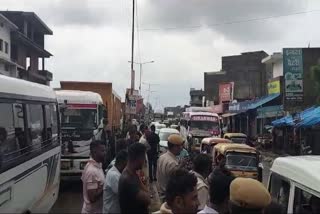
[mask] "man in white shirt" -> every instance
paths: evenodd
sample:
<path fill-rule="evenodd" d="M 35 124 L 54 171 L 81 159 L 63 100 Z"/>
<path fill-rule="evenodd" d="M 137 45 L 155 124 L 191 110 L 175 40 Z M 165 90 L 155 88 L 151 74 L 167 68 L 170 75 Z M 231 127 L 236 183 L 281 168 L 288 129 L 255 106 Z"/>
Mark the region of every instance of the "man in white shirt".
<path fill-rule="evenodd" d="M 123 150 L 117 154 L 114 166 L 108 170 L 105 181 L 103 191 L 103 213 L 120 213 L 120 209 L 118 193 L 118 186 L 120 177 L 122 172 L 126 166 L 128 158 L 127 152 Z"/>

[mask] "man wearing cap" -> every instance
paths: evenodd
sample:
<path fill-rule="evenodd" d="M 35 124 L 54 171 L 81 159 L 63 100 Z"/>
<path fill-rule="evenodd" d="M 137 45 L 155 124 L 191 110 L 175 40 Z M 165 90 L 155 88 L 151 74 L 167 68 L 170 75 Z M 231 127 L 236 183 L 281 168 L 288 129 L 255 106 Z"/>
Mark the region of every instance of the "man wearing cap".
<path fill-rule="evenodd" d="M 159 189 L 159 196 L 162 201 L 164 201 L 165 197 L 166 186 L 167 186 L 169 176 L 174 170 L 179 168 L 179 163 L 177 157 L 175 157 L 179 155 L 183 148 L 183 138 L 178 134 L 171 134 L 168 138 L 168 146 L 167 151 L 165 154 L 161 155 L 158 161 L 157 170 L 157 174 Z"/>
<path fill-rule="evenodd" d="M 263 184 L 256 180 L 249 178 L 236 178 L 231 182 L 230 187 L 230 212 L 233 214 L 263 214 L 264 210 L 271 202 L 271 197 L 268 191 Z"/>

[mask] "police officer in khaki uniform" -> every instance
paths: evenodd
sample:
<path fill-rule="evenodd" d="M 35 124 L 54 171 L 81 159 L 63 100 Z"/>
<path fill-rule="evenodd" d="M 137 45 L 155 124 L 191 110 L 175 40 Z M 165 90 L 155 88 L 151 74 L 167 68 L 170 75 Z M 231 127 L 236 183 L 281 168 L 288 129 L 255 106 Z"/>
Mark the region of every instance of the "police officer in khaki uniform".
<path fill-rule="evenodd" d="M 184 142 L 182 137 L 178 134 L 171 134 L 168 138 L 168 146 L 167 151 L 165 154 L 161 155 L 158 161 L 157 168 L 157 174 L 159 189 L 159 196 L 162 201 L 164 201 L 165 197 L 165 193 L 168 180 L 170 173 L 176 169 L 180 167 L 179 166 L 178 160 L 176 156 L 179 155 L 183 148 L 183 144 Z"/>
<path fill-rule="evenodd" d="M 231 182 L 230 187 L 230 210 L 231 214 L 248 214 L 246 213 L 255 214 L 263 214 L 264 210 L 271 202 L 271 197 L 268 191 L 263 184 L 256 180 L 249 178 L 236 178 Z"/>

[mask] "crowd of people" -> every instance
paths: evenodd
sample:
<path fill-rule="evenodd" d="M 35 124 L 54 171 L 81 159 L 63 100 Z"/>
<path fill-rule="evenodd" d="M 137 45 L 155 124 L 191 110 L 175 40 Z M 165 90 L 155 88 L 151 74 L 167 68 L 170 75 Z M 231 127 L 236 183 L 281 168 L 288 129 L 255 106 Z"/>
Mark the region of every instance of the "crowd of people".
<path fill-rule="evenodd" d="M 157 213 L 166 214 L 189 213 L 230 213 L 234 214 L 251 213 L 268 213 L 272 205 L 270 195 L 266 188 L 258 181 L 248 178 L 235 178 L 222 164 L 212 170 L 212 160 L 210 154 L 199 154 L 193 158 L 192 171 L 188 166 L 185 159 L 178 159 L 184 149 L 184 139 L 178 134 L 173 134 L 168 137 L 168 144 L 167 151 L 159 157 L 159 137 L 155 132 L 155 127 L 151 125 L 150 130 L 146 125 L 141 125 L 138 132 L 136 125 L 130 128 L 125 139 L 118 140 L 115 145 L 116 157 L 110 163 L 105 172 L 102 166 L 106 156 L 105 142 L 95 140 L 90 146 L 91 157 L 82 174 L 84 204 L 81 213 L 150 213 L 151 200 L 154 196 L 152 192 L 152 183 L 157 182 L 159 196 L 161 203 L 160 209 Z"/>

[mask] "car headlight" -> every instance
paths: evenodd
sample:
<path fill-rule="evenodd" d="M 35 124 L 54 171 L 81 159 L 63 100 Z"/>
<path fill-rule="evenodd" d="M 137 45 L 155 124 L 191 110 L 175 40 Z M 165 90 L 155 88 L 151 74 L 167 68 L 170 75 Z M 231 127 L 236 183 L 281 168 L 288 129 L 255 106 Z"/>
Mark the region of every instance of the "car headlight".
<path fill-rule="evenodd" d="M 71 168 L 71 162 L 69 161 L 61 161 L 61 169 L 63 170 L 67 170 Z"/>

